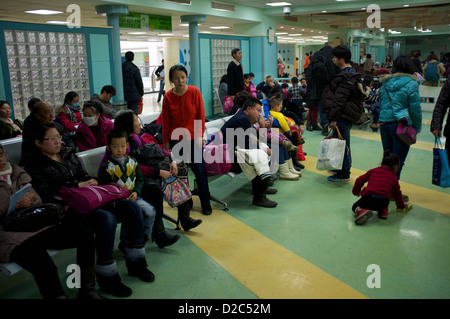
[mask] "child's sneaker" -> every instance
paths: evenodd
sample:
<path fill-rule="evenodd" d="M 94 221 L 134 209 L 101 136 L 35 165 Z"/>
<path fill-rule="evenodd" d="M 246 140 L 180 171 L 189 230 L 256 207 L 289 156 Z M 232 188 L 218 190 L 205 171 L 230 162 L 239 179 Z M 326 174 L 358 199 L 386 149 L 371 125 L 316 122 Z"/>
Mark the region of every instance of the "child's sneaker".
<path fill-rule="evenodd" d="M 405 204 L 406 205 L 405 208 L 397 208 L 397 212 L 405 213 L 412 209 L 413 205 L 411 204 L 407 204 L 409 203 Z"/>
<path fill-rule="evenodd" d="M 355 210 L 356 217 L 355 220 L 355 224 L 359 225 L 363 225 L 371 216 L 372 218 L 373 213 L 372 211 L 368 209 L 365 209 L 358 207 Z"/>
<path fill-rule="evenodd" d="M 383 219 L 387 219 L 388 217 L 388 208 L 387 206 L 384 210 L 380 211 L 379 210 L 377 214 L 378 218 Z"/>

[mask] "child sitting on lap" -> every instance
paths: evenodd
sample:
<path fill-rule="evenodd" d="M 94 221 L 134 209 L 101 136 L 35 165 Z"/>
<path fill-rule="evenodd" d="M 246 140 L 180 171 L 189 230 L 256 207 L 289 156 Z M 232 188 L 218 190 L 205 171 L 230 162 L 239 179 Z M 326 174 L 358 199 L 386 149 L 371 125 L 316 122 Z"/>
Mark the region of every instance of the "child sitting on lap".
<path fill-rule="evenodd" d="M 355 202 L 352 208 L 355 218 L 355 222 L 358 226 L 364 224 L 373 214 L 372 210 L 378 211 L 378 217 L 382 219 L 387 219 L 389 202 L 391 195 L 395 198 L 398 212 L 407 212 L 412 208 L 412 204 L 404 203 L 396 172 L 400 164 L 399 156 L 386 150 L 382 160 L 381 166 L 370 170 L 356 179 L 352 192 L 356 196 L 362 196 L 359 200 Z M 361 189 L 367 181 L 367 186 Z"/>
<path fill-rule="evenodd" d="M 133 158 L 126 155 L 128 145 L 128 136 L 125 131 L 113 129 L 107 136 L 107 148 L 111 153 L 111 157 L 103 166 L 101 170 L 99 179 L 101 184 L 106 184 L 114 182 L 129 190 L 130 194 L 127 200 L 135 201 L 140 207 L 143 213 L 144 235 L 147 242 L 151 233 L 155 219 L 156 211 L 154 207 L 142 199 L 139 195 L 144 184 L 144 179 L 137 161 Z M 125 244 L 125 238 L 126 234 L 122 231 L 119 249 Z"/>

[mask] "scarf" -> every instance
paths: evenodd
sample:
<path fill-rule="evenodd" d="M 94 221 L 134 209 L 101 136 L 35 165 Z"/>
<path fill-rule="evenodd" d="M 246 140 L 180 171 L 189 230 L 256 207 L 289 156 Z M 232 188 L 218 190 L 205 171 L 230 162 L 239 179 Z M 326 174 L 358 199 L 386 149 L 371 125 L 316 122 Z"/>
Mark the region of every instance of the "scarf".
<path fill-rule="evenodd" d="M 0 172 L 0 180 L 6 182 L 11 188 L 12 184 L 11 179 L 12 169 L 11 165 L 8 163 L 7 162 L 6 170 Z"/>
<path fill-rule="evenodd" d="M 64 106 L 65 111 L 67 115 L 71 122 L 72 123 L 77 123 L 76 117 L 73 111 L 79 111 L 79 106 L 75 108 L 72 107 L 65 103 Z"/>

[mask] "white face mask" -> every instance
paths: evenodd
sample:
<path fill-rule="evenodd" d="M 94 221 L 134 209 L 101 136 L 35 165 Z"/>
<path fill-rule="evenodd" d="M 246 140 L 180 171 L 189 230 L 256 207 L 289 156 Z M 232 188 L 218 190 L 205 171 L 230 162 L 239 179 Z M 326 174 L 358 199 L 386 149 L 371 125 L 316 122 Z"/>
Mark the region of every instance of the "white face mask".
<path fill-rule="evenodd" d="M 88 126 L 92 126 L 96 124 L 97 122 L 97 117 L 95 116 L 91 117 L 84 117 L 83 120 L 86 124 Z"/>

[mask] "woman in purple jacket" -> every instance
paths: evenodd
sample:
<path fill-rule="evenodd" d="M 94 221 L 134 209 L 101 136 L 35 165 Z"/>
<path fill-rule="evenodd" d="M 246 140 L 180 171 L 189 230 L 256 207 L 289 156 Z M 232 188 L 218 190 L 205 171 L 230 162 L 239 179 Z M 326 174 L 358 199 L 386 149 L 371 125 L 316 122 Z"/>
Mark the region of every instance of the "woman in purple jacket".
<path fill-rule="evenodd" d="M 107 145 L 107 135 L 114 127 L 113 122 L 103 115 L 102 107 L 97 102 L 87 101 L 83 107 L 83 118 L 76 132 L 76 140 L 79 151 L 84 151 Z"/>

